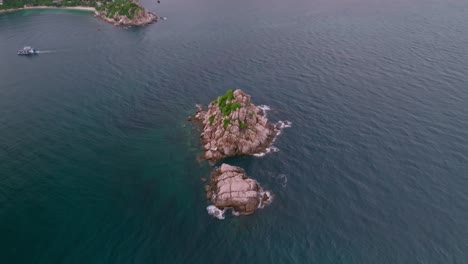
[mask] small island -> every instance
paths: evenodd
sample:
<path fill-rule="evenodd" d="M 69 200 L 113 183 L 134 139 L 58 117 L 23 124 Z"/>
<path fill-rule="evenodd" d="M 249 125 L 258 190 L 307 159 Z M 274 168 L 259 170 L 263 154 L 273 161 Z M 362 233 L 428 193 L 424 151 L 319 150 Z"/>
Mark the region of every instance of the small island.
<path fill-rule="evenodd" d="M 103 0 L 99 1 L 91 0 L 73 0 L 69 1 L 65 0 L 3 0 L 3 5 L 0 5 L 0 13 L 4 12 L 8 12 L 26 9 L 39 9 L 54 8 L 71 9 L 93 11 L 96 17 L 98 17 L 117 26 L 141 26 L 153 23 L 158 21 L 158 16 L 148 11 L 143 7 L 141 5 L 138 0 Z"/>
<path fill-rule="evenodd" d="M 200 136 L 203 146 L 203 158 L 209 161 L 211 165 L 222 159 L 238 155 L 254 155 L 261 156 L 271 151 L 274 141 L 284 127 L 290 127 L 291 123 L 287 121 L 280 121 L 275 124 L 269 123 L 263 108 L 252 104 L 250 95 L 238 89 L 228 91 L 211 102 L 206 110 L 201 106 L 197 105 L 195 116 L 187 118 L 201 126 L 202 131 Z M 224 213 L 230 208 L 234 215 L 248 215 L 254 213 L 257 208 L 262 208 L 272 200 L 271 193 L 262 189 L 257 181 L 248 177 L 243 169 L 223 163 L 220 167 L 214 169 L 211 175 L 209 184 L 205 186 L 207 198 L 213 204 L 206 207 L 209 214 L 219 219 L 224 219 Z"/>
<path fill-rule="evenodd" d="M 201 135 L 202 142 L 204 147 L 204 157 L 213 162 L 228 157 L 239 155 L 249 155 L 262 153 L 266 151 L 273 141 L 279 131 L 279 127 L 269 123 L 262 109 L 251 102 L 250 96 L 238 88 L 236 91 L 228 90 L 224 95 L 219 97 L 210 103 L 206 111 L 202 107 L 198 107 L 194 119 L 201 121 L 203 128 Z"/>

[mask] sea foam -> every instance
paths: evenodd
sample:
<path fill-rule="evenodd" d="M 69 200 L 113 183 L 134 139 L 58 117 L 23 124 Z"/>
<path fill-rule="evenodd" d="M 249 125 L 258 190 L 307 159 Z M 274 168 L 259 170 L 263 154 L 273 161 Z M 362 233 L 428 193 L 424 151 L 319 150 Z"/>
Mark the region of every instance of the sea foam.
<path fill-rule="evenodd" d="M 221 210 L 215 206 L 214 205 L 210 205 L 206 208 L 208 213 L 208 214 L 216 218 L 221 220 L 225 219 L 225 214 L 224 216 L 225 210 Z"/>
<path fill-rule="evenodd" d="M 253 156 L 258 157 L 262 157 L 270 153 L 278 152 L 279 150 L 277 147 L 273 146 L 273 145 L 277 138 L 282 132 L 283 128 L 289 128 L 292 126 L 292 122 L 287 120 L 283 121 L 279 121 L 273 125 L 275 129 L 276 134 L 271 143 L 271 146 L 265 149 L 265 151 L 263 152 L 253 154 Z M 267 110 L 268 111 L 272 109 L 269 106 L 265 105 L 259 105 L 261 106 L 257 106 L 263 111 L 264 116 L 266 117 Z"/>
<path fill-rule="evenodd" d="M 260 108 L 262 111 L 264 116 L 266 117 L 267 115 L 267 111 L 271 110 L 271 108 L 269 106 L 265 105 L 260 105 L 256 107 Z"/>
<path fill-rule="evenodd" d="M 258 157 L 262 157 L 269 153 L 274 152 L 279 152 L 279 149 L 277 147 L 271 146 L 267 148 L 266 148 L 264 152 L 257 153 L 253 154 L 253 156 Z"/>
<path fill-rule="evenodd" d="M 265 191 L 263 190 L 259 192 L 259 198 L 261 202 L 259 203 L 258 208 L 261 209 L 265 207 L 265 205 L 268 205 L 272 203 L 273 199 L 273 194 L 269 191 Z M 266 194 L 267 199 L 265 200 L 263 200 L 263 199 Z"/>
<path fill-rule="evenodd" d="M 236 211 L 232 208 L 226 208 L 223 210 L 222 210 L 218 208 L 214 205 L 209 205 L 207 208 L 207 210 L 208 214 L 216 218 L 221 220 L 225 219 L 225 214 L 228 209 L 231 209 L 231 212 L 233 216 L 240 216 L 240 213 Z"/>

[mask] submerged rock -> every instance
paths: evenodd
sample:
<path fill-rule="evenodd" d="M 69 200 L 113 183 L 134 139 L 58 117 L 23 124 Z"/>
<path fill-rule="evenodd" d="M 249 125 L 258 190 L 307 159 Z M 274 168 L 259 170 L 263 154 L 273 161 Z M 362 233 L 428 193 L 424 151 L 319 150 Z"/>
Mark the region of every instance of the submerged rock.
<path fill-rule="evenodd" d="M 233 166 L 226 164 L 222 164 L 221 167 L 215 169 L 212 173 L 211 177 L 210 188 L 206 190 L 208 195 L 211 199 L 211 201 L 218 210 L 213 210 L 214 208 L 210 207 L 209 213 L 222 212 L 229 208 L 233 210 L 233 214 L 240 214 L 245 215 L 252 214 L 258 208 L 263 208 L 265 204 L 269 203 L 271 199 L 270 193 L 262 189 L 256 180 L 247 177 L 246 173 L 242 168 Z"/>
<path fill-rule="evenodd" d="M 238 155 L 248 155 L 264 152 L 272 143 L 279 130 L 275 125 L 269 123 L 262 109 L 251 103 L 251 96 L 239 89 L 234 91 L 230 90 L 224 95 L 218 98 L 209 104 L 208 109 L 204 111 L 198 104 L 194 118 L 201 121 L 203 129 L 202 128 L 201 138 L 204 150 L 204 157 L 211 161 L 216 161 L 228 157 Z"/>

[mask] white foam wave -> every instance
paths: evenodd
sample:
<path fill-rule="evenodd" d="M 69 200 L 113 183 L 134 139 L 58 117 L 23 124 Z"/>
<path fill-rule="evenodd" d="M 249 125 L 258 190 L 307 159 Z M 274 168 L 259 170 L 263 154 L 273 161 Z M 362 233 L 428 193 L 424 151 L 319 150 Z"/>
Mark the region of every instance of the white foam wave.
<path fill-rule="evenodd" d="M 284 121 L 278 121 L 275 126 L 276 126 L 277 129 L 290 128 L 292 126 L 292 122 L 290 121 L 286 120 Z"/>
<path fill-rule="evenodd" d="M 253 154 L 253 156 L 258 157 L 263 157 L 267 154 L 277 152 L 279 152 L 279 149 L 273 145 L 279 135 L 281 135 L 283 129 L 285 128 L 289 128 L 292 126 L 292 122 L 286 120 L 284 121 L 279 121 L 274 125 L 276 133 L 276 135 L 273 139 L 270 147 L 266 148 L 267 149 L 263 152 Z"/>
<path fill-rule="evenodd" d="M 208 214 L 216 218 L 221 220 L 225 219 L 225 214 L 224 216 L 225 210 L 221 210 L 215 206 L 214 205 L 210 205 L 206 208 L 208 213 Z"/>
<path fill-rule="evenodd" d="M 273 199 L 273 194 L 269 191 L 263 191 L 263 190 L 259 192 L 259 198 L 260 202 L 258 206 L 259 209 L 261 209 L 265 207 L 265 205 L 268 205 L 272 203 Z M 265 198 L 266 195 L 266 200 Z"/>
<path fill-rule="evenodd" d="M 226 208 L 222 210 L 218 208 L 214 205 L 210 205 L 206 208 L 208 213 L 208 214 L 220 220 L 224 220 L 225 218 L 225 212 L 229 209 L 230 209 L 233 216 L 241 216 L 240 212 L 235 211 L 234 208 Z M 259 203 L 257 207 L 257 208 L 261 209 L 265 207 L 267 205 L 271 204 L 273 200 L 273 195 L 270 191 L 266 191 L 261 189 L 258 193 L 258 199 Z"/>
<path fill-rule="evenodd" d="M 267 115 L 267 111 L 270 111 L 271 109 L 269 106 L 265 105 L 259 105 L 258 108 L 260 108 L 262 111 L 264 116 L 266 117 Z"/>
<path fill-rule="evenodd" d="M 274 125 L 275 127 L 276 135 L 274 139 L 272 140 L 272 144 L 274 143 L 279 135 L 281 135 L 283 129 L 286 128 L 290 128 L 292 126 L 292 122 L 285 120 L 287 121 L 279 121 Z"/>
<path fill-rule="evenodd" d="M 275 152 L 279 152 L 279 149 L 277 147 L 271 146 L 267 148 L 265 148 L 267 149 L 263 152 L 253 154 L 253 156 L 258 157 L 262 157 L 269 153 Z"/>
<path fill-rule="evenodd" d="M 261 106 L 257 106 L 264 111 L 268 111 L 272 109 L 268 106 L 266 105 L 259 105 Z"/>

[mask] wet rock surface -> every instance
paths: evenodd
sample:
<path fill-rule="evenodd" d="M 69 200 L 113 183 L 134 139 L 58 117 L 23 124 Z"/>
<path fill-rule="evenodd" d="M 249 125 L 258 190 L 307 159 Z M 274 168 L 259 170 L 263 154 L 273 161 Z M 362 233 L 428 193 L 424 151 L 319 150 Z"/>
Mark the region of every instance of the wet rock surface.
<path fill-rule="evenodd" d="M 232 209 L 234 214 L 248 215 L 254 213 L 257 208 L 261 208 L 271 200 L 271 196 L 269 192 L 263 190 L 256 180 L 248 177 L 242 168 L 233 166 L 227 164 L 223 164 L 212 172 L 210 184 L 206 186 L 207 196 L 218 210 L 214 210 L 210 206 L 212 212 L 216 212 L 215 217 L 221 216 L 224 217 L 220 212 L 221 210 L 224 214 L 225 209 Z"/>
<path fill-rule="evenodd" d="M 269 123 L 262 109 L 252 103 L 249 95 L 239 89 L 234 91 L 230 90 L 224 95 L 219 97 L 208 105 L 207 109 L 203 110 L 201 106 L 198 106 L 194 117 L 188 119 L 201 121 L 202 127 L 201 138 L 204 150 L 203 157 L 208 160 L 215 161 L 237 155 L 249 155 L 264 152 L 271 144 L 279 130 L 275 125 Z"/>

